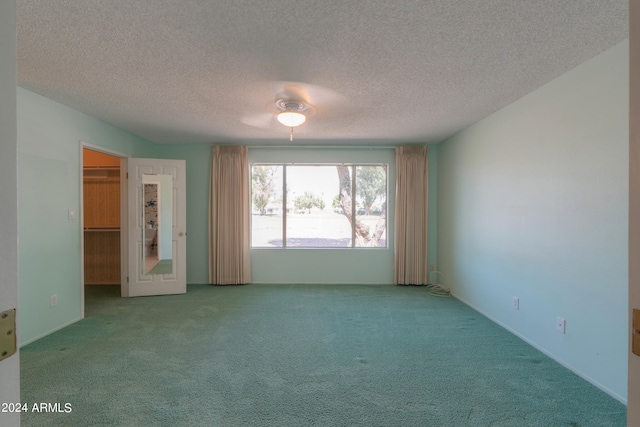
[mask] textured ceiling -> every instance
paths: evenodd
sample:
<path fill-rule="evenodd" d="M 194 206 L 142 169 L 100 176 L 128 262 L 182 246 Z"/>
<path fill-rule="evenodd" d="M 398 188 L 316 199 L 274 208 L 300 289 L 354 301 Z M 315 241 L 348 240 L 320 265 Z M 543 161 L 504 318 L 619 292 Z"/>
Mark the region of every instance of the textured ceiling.
<path fill-rule="evenodd" d="M 18 0 L 18 85 L 158 143 L 201 143 L 288 144 L 289 130 L 273 120 L 274 99 L 286 90 L 301 94 L 315 107 L 307 122 L 294 130 L 294 144 L 362 144 L 435 143 L 485 117 L 628 37 L 628 0 L 485 0 L 481 1 L 431 0 L 300 1 L 296 0 Z"/>

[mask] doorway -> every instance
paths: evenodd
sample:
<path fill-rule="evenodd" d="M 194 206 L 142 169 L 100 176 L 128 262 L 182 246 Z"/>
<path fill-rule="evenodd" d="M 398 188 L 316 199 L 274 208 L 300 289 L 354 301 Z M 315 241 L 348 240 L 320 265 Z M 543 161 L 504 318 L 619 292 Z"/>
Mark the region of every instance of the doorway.
<path fill-rule="evenodd" d="M 86 298 L 85 285 L 103 296 L 105 285 L 110 285 L 116 297 L 128 297 L 186 293 L 186 164 L 185 160 L 135 158 L 81 141 L 80 148 L 80 165 L 84 171 L 80 195 L 82 209 L 81 232 L 81 318 L 85 317 Z M 143 268 L 146 227 L 142 225 L 144 202 L 142 181 L 150 174 L 152 180 L 157 180 L 168 194 L 163 193 L 164 207 L 168 210 L 161 213 L 163 226 L 156 231 L 161 238 L 157 239 L 158 263 L 151 271 Z M 100 190 L 101 196 L 91 193 L 100 186 L 109 188 Z M 170 181 L 162 181 L 170 176 Z"/>
<path fill-rule="evenodd" d="M 81 196 L 82 200 L 82 275 L 83 282 L 82 291 L 82 317 L 84 317 L 88 298 L 98 295 L 112 295 L 120 296 L 123 273 L 122 258 L 122 207 L 121 156 L 83 144 L 81 145 L 82 154 L 81 158 L 83 175 Z"/>

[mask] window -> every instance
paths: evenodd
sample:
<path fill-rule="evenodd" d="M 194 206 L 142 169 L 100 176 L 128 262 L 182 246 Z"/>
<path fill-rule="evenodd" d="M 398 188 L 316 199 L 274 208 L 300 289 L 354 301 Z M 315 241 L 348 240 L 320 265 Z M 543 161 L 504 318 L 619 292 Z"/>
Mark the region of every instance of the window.
<path fill-rule="evenodd" d="M 386 247 L 386 236 L 387 166 L 382 164 L 364 165 L 355 164 L 323 165 L 290 165 L 254 164 L 251 168 L 252 194 L 252 247 L 263 248 L 275 247 L 356 248 Z"/>

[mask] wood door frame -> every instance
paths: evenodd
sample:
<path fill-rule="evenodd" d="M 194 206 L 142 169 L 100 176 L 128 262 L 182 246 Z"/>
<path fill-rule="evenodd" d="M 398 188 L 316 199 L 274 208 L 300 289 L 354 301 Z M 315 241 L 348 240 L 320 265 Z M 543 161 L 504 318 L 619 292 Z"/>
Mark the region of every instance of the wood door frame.
<path fill-rule="evenodd" d="M 127 229 L 127 206 L 128 198 L 126 180 L 127 160 L 130 156 L 126 154 L 113 150 L 92 144 L 85 141 L 80 141 L 79 148 L 79 156 L 81 176 L 80 177 L 80 212 L 79 216 L 80 238 L 80 281 L 81 285 L 80 295 L 81 319 L 85 318 L 84 266 L 84 181 L 82 177 L 82 173 L 84 166 L 84 148 L 120 158 L 120 247 L 121 261 L 120 270 L 121 284 L 121 296 L 126 296 L 122 294 L 125 288 L 124 284 L 127 279 Z"/>

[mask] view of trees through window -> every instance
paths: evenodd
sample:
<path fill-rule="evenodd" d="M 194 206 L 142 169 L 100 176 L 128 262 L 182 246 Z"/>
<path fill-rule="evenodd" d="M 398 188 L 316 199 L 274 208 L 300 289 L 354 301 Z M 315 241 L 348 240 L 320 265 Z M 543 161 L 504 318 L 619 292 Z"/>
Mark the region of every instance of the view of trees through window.
<path fill-rule="evenodd" d="M 386 247 L 387 171 L 386 165 L 266 165 L 254 164 L 251 168 L 252 192 L 252 247 L 352 247 L 365 248 Z"/>

